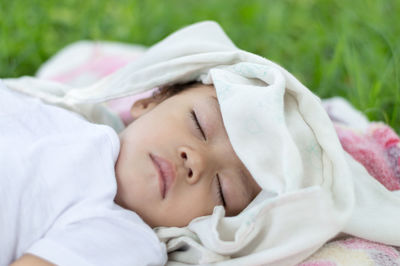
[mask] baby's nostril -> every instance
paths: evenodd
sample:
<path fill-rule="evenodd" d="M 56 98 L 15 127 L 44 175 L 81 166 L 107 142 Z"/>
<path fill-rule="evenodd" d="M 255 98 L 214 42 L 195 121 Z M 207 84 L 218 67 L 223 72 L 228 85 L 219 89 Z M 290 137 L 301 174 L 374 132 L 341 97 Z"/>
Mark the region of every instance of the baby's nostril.
<path fill-rule="evenodd" d="M 187 159 L 187 154 L 184 152 L 181 153 L 181 158 L 186 159 Z"/>
<path fill-rule="evenodd" d="M 189 171 L 188 176 L 191 177 L 193 176 L 193 173 L 191 169 L 189 169 Z"/>

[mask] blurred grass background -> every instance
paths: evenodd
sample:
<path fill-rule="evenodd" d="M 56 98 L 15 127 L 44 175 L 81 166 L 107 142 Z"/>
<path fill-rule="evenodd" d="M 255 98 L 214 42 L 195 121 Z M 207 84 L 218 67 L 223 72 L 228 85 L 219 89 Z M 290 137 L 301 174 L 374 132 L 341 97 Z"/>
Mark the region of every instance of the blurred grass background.
<path fill-rule="evenodd" d="M 65 45 L 81 39 L 98 40 L 108 40 L 151 45 L 183 26 L 202 20 L 213 20 L 218 21 L 238 47 L 263 56 L 279 63 L 291 72 L 320 97 L 343 96 L 372 120 L 384 121 L 400 132 L 400 24 L 397 19 L 400 12 L 400 1 L 384 0 L 300 0 L 296 1 L 284 0 L 229 0 L 224 1 L 210 0 L 115 0 L 65 0 L 61 1 L 49 0 L 0 0 L 0 77 L 15 77 L 23 75 L 33 75 L 41 64 Z"/>

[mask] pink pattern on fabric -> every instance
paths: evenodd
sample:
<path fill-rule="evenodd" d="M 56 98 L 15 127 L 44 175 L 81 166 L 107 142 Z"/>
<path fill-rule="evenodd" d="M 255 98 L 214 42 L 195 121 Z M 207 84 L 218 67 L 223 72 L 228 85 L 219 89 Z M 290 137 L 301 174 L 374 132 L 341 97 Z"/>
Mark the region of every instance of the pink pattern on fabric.
<path fill-rule="evenodd" d="M 333 241 L 323 246 L 320 250 L 315 253 L 317 257 L 312 256 L 307 260 L 296 266 L 310 266 L 343 265 L 354 265 L 354 261 L 356 260 L 362 265 L 392 266 L 396 266 L 400 265 L 400 250 L 393 247 L 378 243 L 354 237 L 351 237 L 346 239 Z"/>
<path fill-rule="evenodd" d="M 73 84 L 77 82 L 82 83 L 92 83 L 114 72 L 129 63 L 135 60 L 141 53 L 128 52 L 111 53 L 100 43 L 93 43 L 90 48 L 90 54 L 77 54 L 77 56 L 81 56 L 86 59 L 81 63 L 73 68 L 71 68 L 60 73 L 49 77 L 48 78 L 62 83 Z M 127 125 L 132 122 L 133 118 L 130 113 L 131 105 L 137 100 L 148 95 L 145 93 L 138 95 L 125 97 L 108 101 L 107 104 L 110 108 L 112 110 L 119 115 L 125 125 Z"/>
<path fill-rule="evenodd" d="M 400 190 L 400 139 L 392 129 L 383 123 L 372 123 L 366 133 L 362 133 L 340 124 L 335 124 L 335 128 L 339 137 L 341 143 L 344 149 L 366 168 L 369 173 L 389 190 Z"/>
<path fill-rule="evenodd" d="M 355 129 L 340 122 L 333 122 L 340 141 L 344 149 L 366 168 L 370 175 L 372 176 L 390 190 L 400 190 L 400 139 L 396 132 L 388 126 L 382 123 L 369 123 L 366 130 Z M 311 258 L 298 266 L 315 266 L 336 265 L 341 262 L 346 261 L 346 257 L 352 255 L 351 250 L 356 250 L 367 256 L 374 265 L 385 266 L 393 266 L 400 265 L 400 248 L 390 246 L 354 237 L 331 242 L 320 249 L 327 253 L 339 246 L 343 248 L 343 252 L 332 253 L 330 257 L 326 257 L 320 260 Z M 334 121 L 335 117 L 329 116 Z"/>
<path fill-rule="evenodd" d="M 70 80 L 75 78 L 80 75 L 89 73 L 94 74 L 99 78 L 103 77 L 112 73 L 135 59 L 137 55 L 133 56 L 111 55 L 105 55 L 103 51 L 98 46 L 94 45 L 92 54 L 90 56 L 86 61 L 86 62 L 80 65 L 75 68 L 55 76 L 51 77 L 50 79 L 64 83 L 68 83 Z"/>
<path fill-rule="evenodd" d="M 372 136 L 375 141 L 386 148 L 389 148 L 400 143 L 400 139 L 399 138 L 393 130 L 389 127 L 381 123 L 371 123 L 368 134 Z"/>
<path fill-rule="evenodd" d="M 335 262 L 326 260 L 317 260 L 319 261 L 314 261 L 304 262 L 300 264 L 296 265 L 299 266 L 337 266 L 337 264 Z"/>
<path fill-rule="evenodd" d="M 349 239 L 338 241 L 337 242 L 338 244 L 345 247 L 355 249 L 360 249 L 368 251 L 379 251 L 379 253 L 383 253 L 388 256 L 395 259 L 399 258 L 400 256 L 396 249 L 393 248 L 393 247 L 378 243 L 367 240 L 356 238 L 347 238 Z"/>

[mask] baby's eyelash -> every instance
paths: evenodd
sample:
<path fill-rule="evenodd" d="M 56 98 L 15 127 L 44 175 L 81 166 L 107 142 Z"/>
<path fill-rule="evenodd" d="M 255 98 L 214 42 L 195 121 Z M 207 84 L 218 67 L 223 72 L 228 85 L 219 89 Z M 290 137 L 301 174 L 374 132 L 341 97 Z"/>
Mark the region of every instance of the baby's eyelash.
<path fill-rule="evenodd" d="M 205 140 L 207 139 L 205 134 L 200 124 L 194 111 L 192 109 L 191 112 L 191 117 L 195 124 L 197 128 L 200 132 Z"/>
<path fill-rule="evenodd" d="M 216 177 L 217 178 L 218 186 L 218 194 L 219 198 L 225 208 L 226 204 L 223 193 L 220 180 L 218 173 Z"/>

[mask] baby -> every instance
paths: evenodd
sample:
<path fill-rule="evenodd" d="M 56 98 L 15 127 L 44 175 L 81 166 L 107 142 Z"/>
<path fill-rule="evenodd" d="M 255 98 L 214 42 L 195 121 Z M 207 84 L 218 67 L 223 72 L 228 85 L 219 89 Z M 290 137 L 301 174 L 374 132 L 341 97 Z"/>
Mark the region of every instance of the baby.
<path fill-rule="evenodd" d="M 1 182 L 0 191 L 2 216 L 0 220 L 0 264 L 27 265 L 129 265 L 147 264 L 161 265 L 166 262 L 165 247 L 158 239 L 150 227 L 169 226 L 185 226 L 194 218 L 211 214 L 215 205 L 223 205 L 229 217 L 241 212 L 261 190 L 244 165 L 234 152 L 224 127 L 214 87 L 195 83 L 164 87 L 151 97 L 137 101 L 132 107 L 131 114 L 135 120 L 118 136 L 108 126 L 91 124 L 74 113 L 43 103 L 39 100 L 10 90 L 0 83 L 0 170 Z"/>
<path fill-rule="evenodd" d="M 139 58 L 118 71 L 89 86 L 75 87 L 33 78 L 7 79 L 0 91 L 0 196 L 0 266 L 12 263 L 23 265 L 45 264 L 74 265 L 160 265 L 166 262 L 168 249 L 170 262 L 195 264 L 221 262 L 240 265 L 297 265 L 327 242 L 343 233 L 390 245 L 399 246 L 400 201 L 397 193 L 389 191 L 373 179 L 364 167 L 343 151 L 334 128 L 319 99 L 285 69 L 265 58 L 238 49 L 215 22 L 200 22 L 180 30 L 150 48 Z M 146 91 L 164 84 L 183 83 L 192 79 L 215 86 L 192 84 L 165 87 L 153 96 L 136 102 L 130 111 L 135 119 L 118 137 L 114 130 L 102 124 L 112 125 L 119 133 L 122 123 L 101 106 L 89 104 Z M 43 103 L 35 97 L 75 112 Z M 152 227 L 169 226 L 157 230 L 155 235 Z M 211 217 L 195 218 L 213 213 Z"/>

